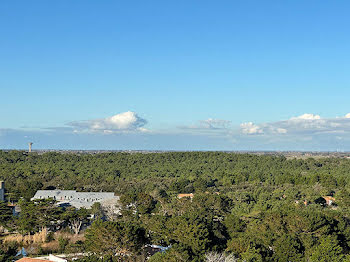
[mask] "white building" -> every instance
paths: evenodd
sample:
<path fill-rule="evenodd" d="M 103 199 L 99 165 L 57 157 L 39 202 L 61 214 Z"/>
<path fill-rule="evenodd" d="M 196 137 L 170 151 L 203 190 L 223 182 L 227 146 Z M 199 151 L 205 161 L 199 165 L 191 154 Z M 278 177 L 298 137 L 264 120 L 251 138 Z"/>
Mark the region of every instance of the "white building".
<path fill-rule="evenodd" d="M 76 208 L 91 208 L 94 203 L 99 202 L 103 206 L 112 206 L 115 208 L 119 203 L 120 196 L 115 196 L 113 192 L 78 192 L 74 190 L 38 190 L 34 196 L 31 200 L 40 199 L 47 199 L 51 198 L 57 201 L 59 205 L 64 206 L 62 205 L 72 206 Z"/>

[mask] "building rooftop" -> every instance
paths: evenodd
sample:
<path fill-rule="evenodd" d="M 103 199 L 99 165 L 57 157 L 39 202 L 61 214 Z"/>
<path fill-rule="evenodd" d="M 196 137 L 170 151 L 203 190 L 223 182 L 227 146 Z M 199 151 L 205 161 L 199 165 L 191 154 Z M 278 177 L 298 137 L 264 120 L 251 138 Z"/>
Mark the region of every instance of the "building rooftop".
<path fill-rule="evenodd" d="M 25 258 L 22 258 L 16 261 L 17 262 L 51 262 L 53 261 L 41 259 L 36 259 L 27 257 L 23 257 Z"/>
<path fill-rule="evenodd" d="M 74 190 L 38 190 L 32 199 L 32 200 L 37 199 L 45 199 L 52 198 L 57 201 L 61 205 L 65 204 L 79 208 L 90 208 L 94 203 L 98 202 L 102 203 L 109 200 L 119 200 L 119 196 L 115 196 L 113 192 L 78 192 Z"/>
<path fill-rule="evenodd" d="M 184 194 L 178 194 L 178 198 L 180 199 L 186 197 L 187 198 L 191 198 L 191 200 L 194 196 L 194 194 L 192 193 L 186 193 Z"/>

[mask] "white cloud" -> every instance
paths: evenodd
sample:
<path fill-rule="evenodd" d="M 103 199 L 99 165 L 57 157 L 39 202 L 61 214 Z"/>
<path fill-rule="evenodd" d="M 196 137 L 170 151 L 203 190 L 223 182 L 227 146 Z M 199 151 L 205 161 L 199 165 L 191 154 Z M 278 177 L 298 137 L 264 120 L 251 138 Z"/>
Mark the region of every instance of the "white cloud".
<path fill-rule="evenodd" d="M 345 115 L 345 118 L 350 118 L 350 113 L 349 113 Z"/>
<path fill-rule="evenodd" d="M 291 120 L 317 120 L 322 118 L 318 115 L 310 114 L 306 113 L 304 114 L 296 117 L 292 117 Z"/>
<path fill-rule="evenodd" d="M 88 120 L 84 121 L 75 121 L 67 124 L 73 127 L 78 131 L 83 132 L 100 132 L 105 134 L 109 134 L 117 132 L 138 131 L 143 132 L 146 130 L 143 126 L 148 122 L 146 120 L 138 116 L 135 112 L 127 111 L 113 116 L 101 119 Z"/>
<path fill-rule="evenodd" d="M 144 133 L 151 133 L 152 131 L 148 129 L 141 127 L 137 129 L 139 130 L 137 131 Z"/>
<path fill-rule="evenodd" d="M 276 129 L 277 133 L 282 134 L 283 134 L 287 133 L 287 129 L 283 128 L 278 128 Z"/>
<path fill-rule="evenodd" d="M 210 119 L 200 121 L 202 126 L 206 128 L 212 129 L 223 128 L 227 128 L 231 122 L 231 121 L 219 119 L 215 119 L 209 118 Z"/>
<path fill-rule="evenodd" d="M 258 125 L 251 122 L 246 122 L 248 123 L 243 123 L 240 125 L 241 131 L 241 133 L 246 134 L 251 134 L 249 135 L 258 134 L 285 134 L 289 131 L 286 128 L 278 127 L 271 125 L 265 123 L 265 124 Z"/>
<path fill-rule="evenodd" d="M 255 125 L 255 124 L 251 122 L 246 122 L 248 123 L 243 123 L 240 125 L 242 133 L 245 134 L 259 134 L 263 133 L 263 132 L 262 128 L 257 125 Z"/>
<path fill-rule="evenodd" d="M 270 135 L 287 134 L 294 136 L 304 136 L 326 134 L 350 134 L 350 113 L 344 117 L 340 118 L 322 118 L 318 115 L 310 114 L 304 114 L 297 117 L 293 117 L 288 120 L 258 124 L 254 124 L 251 122 L 241 124 L 241 132 L 244 134 L 259 134 L 263 133 L 266 135 Z"/>

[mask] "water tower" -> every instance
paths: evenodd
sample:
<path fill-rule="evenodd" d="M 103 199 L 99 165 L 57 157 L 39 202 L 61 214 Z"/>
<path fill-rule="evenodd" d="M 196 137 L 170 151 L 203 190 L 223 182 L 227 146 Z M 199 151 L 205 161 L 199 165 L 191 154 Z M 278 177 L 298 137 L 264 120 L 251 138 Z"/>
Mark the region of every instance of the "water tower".
<path fill-rule="evenodd" d="M 32 150 L 32 144 L 34 143 L 30 142 L 28 143 L 29 147 L 29 152 L 28 150 L 29 154 Z"/>

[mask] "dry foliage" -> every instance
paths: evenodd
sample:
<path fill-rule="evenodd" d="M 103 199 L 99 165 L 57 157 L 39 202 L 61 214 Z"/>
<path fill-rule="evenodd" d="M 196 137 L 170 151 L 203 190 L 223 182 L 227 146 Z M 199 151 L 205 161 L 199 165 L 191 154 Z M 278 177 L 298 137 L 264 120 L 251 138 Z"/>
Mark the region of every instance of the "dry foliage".
<path fill-rule="evenodd" d="M 48 232 L 47 229 L 44 229 L 40 232 L 36 233 L 33 235 L 29 235 L 13 234 L 9 235 L 4 238 L 4 242 L 16 242 L 25 245 L 35 244 L 44 243 L 46 240 Z"/>
<path fill-rule="evenodd" d="M 51 241 L 47 243 L 46 240 L 47 240 L 48 232 L 46 229 L 41 230 L 43 231 L 33 234 L 35 235 L 30 235 L 12 234 L 8 235 L 3 238 L 4 242 L 16 242 L 23 246 L 40 246 L 44 249 L 54 250 L 58 250 L 59 245 L 57 240 L 61 237 L 65 239 L 68 239 L 70 243 L 75 243 L 79 240 L 84 242 L 85 238 L 83 234 L 78 235 L 74 235 L 70 233 L 62 232 L 55 232 L 54 235 L 54 240 Z"/>

